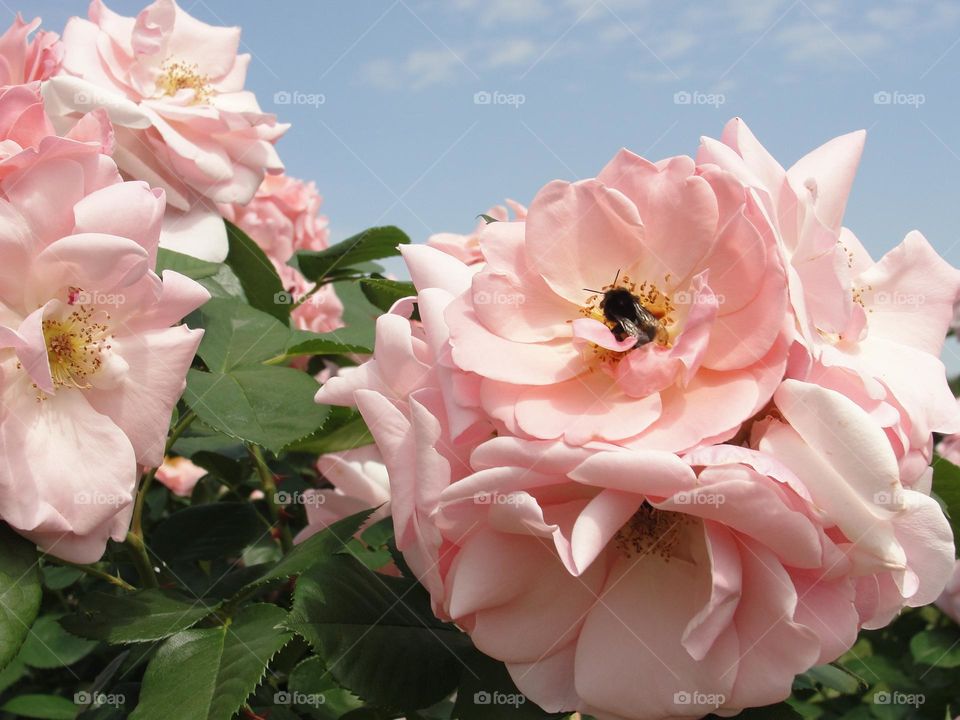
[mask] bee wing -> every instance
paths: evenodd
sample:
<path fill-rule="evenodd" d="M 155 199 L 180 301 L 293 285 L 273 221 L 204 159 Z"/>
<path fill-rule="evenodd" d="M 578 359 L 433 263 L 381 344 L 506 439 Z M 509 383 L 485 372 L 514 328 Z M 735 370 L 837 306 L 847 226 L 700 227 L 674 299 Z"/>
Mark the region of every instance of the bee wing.
<path fill-rule="evenodd" d="M 660 326 L 659 320 L 648 310 L 638 302 L 634 301 L 634 306 L 636 317 L 636 324 L 651 341 L 655 337 Z"/>
<path fill-rule="evenodd" d="M 630 319 L 622 317 L 617 317 L 616 319 L 624 334 L 628 336 L 637 338 L 642 343 L 650 340 L 645 331 Z"/>

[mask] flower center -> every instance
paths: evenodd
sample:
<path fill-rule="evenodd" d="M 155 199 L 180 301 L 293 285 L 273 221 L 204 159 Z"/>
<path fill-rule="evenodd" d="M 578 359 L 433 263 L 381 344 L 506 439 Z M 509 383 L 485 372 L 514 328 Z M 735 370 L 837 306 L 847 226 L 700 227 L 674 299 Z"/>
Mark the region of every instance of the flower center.
<path fill-rule="evenodd" d="M 198 65 L 177 61 L 167 60 L 162 67 L 163 73 L 156 83 L 165 96 L 173 96 L 183 89 L 190 89 L 194 91 L 193 105 L 207 102 L 213 94 L 213 89 L 210 84 L 208 76 L 199 72 Z"/>
<path fill-rule="evenodd" d="M 103 364 L 103 352 L 109 349 L 110 334 L 107 325 L 97 320 L 98 316 L 102 315 L 109 319 L 107 315 L 89 307 L 79 306 L 63 319 L 48 319 L 43 321 L 42 327 L 52 379 L 55 387 L 69 387 L 83 389 L 90 387 L 89 378 L 99 371 Z"/>
<path fill-rule="evenodd" d="M 670 561 L 682 538 L 684 526 L 692 520 L 688 515 L 657 509 L 645 501 L 640 508 L 620 530 L 615 537 L 616 547 L 629 556 L 642 556 L 651 553 L 659 556 L 666 561 Z"/>
<path fill-rule="evenodd" d="M 676 322 L 673 315 L 675 308 L 669 296 L 662 292 L 655 283 L 645 281 L 639 286 L 627 276 L 620 277 L 619 272 L 615 280 L 590 296 L 580 312 L 583 316 L 602 322 L 608 326 L 619 342 L 631 337 L 637 337 L 636 349 L 652 341 L 668 348 L 671 343 L 671 328 Z M 606 359 L 618 359 L 625 354 L 595 347 L 594 352 Z M 669 282 L 668 275 L 664 281 Z"/>

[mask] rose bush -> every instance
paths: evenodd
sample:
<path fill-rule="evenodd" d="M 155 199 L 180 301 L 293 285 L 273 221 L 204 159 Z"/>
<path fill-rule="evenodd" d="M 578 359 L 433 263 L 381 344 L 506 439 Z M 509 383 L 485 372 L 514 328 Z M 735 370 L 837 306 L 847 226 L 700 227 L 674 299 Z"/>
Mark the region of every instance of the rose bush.
<path fill-rule="evenodd" d="M 244 87 L 249 55 L 239 54 L 240 30 L 201 23 L 172 0 L 157 0 L 129 18 L 96 1 L 59 36 L 17 15 L 0 48 L 0 717 L 266 719 L 625 720 L 743 716 L 832 720 L 953 717 L 960 706 L 955 533 L 960 532 L 960 410 L 939 357 L 960 305 L 960 276 L 917 231 L 876 262 L 842 223 L 865 133 L 837 137 L 784 170 L 738 118 L 688 156 L 649 161 L 623 149 L 592 178 L 547 183 L 526 207 L 509 200 L 480 214 L 471 233 L 435 233 L 417 245 L 395 226 L 373 227 L 333 245 L 316 184 L 285 175 L 273 143 L 287 130 Z M 378 264 L 398 255 L 406 271 Z"/>

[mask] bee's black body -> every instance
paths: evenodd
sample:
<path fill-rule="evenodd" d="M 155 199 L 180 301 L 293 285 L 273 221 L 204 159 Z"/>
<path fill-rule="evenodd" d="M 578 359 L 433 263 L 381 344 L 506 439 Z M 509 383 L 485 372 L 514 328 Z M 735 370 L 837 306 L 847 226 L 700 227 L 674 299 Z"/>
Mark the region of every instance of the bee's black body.
<path fill-rule="evenodd" d="M 619 341 L 624 341 L 628 336 L 637 338 L 637 347 L 653 341 L 656 337 L 660 326 L 658 319 L 640 303 L 638 299 L 625 287 L 614 287 L 604 292 L 600 306 L 607 321 L 614 324 L 612 331 Z"/>

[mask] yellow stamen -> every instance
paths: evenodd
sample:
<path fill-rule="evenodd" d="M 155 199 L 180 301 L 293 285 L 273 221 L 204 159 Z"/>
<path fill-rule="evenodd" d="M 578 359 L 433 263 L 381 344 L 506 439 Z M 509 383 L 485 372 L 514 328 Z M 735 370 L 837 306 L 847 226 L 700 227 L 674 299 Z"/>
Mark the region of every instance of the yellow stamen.
<path fill-rule="evenodd" d="M 214 92 L 207 75 L 200 73 L 197 65 L 177 61 L 167 60 L 163 66 L 163 74 L 156 83 L 165 96 L 173 96 L 183 89 L 190 89 L 194 91 L 193 105 L 207 102 Z"/>
<path fill-rule="evenodd" d="M 63 319 L 49 319 L 43 321 L 42 326 L 53 383 L 56 388 L 64 387 L 83 389 L 91 387 L 88 379 L 101 369 L 103 362 L 102 353 L 109 348 L 110 335 L 107 325 L 96 320 L 99 313 L 91 307 L 79 306 Z"/>

